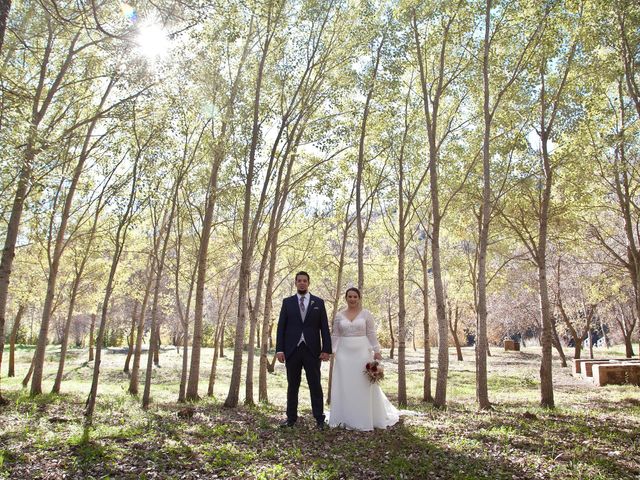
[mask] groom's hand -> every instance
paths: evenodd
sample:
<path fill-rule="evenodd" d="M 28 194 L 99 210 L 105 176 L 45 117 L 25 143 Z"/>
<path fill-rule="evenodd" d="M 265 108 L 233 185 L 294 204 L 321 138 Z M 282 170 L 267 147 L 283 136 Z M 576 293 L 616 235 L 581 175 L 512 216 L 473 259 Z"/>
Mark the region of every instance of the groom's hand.
<path fill-rule="evenodd" d="M 280 363 L 284 363 L 285 359 L 285 357 L 284 352 L 277 352 L 276 355 L 277 359 Z"/>
<path fill-rule="evenodd" d="M 325 352 L 321 352 L 320 356 L 320 360 L 323 361 L 328 361 L 330 358 L 330 354 Z"/>

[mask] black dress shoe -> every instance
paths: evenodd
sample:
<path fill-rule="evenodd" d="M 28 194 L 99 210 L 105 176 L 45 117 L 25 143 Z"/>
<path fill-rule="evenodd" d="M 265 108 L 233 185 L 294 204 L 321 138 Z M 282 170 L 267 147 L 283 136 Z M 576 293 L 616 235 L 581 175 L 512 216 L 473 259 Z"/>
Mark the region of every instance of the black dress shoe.
<path fill-rule="evenodd" d="M 317 422 L 316 424 L 316 428 L 319 430 L 323 430 L 327 429 L 327 424 L 324 422 Z"/>
<path fill-rule="evenodd" d="M 279 428 L 291 428 L 296 424 L 294 423 L 296 422 L 287 420 L 279 424 Z"/>

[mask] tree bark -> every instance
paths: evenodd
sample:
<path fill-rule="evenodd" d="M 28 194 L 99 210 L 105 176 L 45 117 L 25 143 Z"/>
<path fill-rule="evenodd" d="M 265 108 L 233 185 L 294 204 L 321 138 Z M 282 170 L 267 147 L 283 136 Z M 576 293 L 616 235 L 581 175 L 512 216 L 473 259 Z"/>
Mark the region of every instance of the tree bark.
<path fill-rule="evenodd" d="M 94 332 L 96 321 L 96 313 L 93 313 L 91 316 L 90 330 L 89 337 L 89 356 L 88 360 L 89 362 L 94 361 Z M 98 312 L 102 309 L 101 305 L 98 308 Z"/>
<path fill-rule="evenodd" d="M 554 317 L 552 317 L 551 325 L 552 327 L 553 340 L 553 345 L 556 349 L 561 359 L 561 363 L 562 367 L 567 367 L 567 362 L 557 330 Z"/>
<path fill-rule="evenodd" d="M 135 346 L 135 335 L 138 315 L 137 317 L 138 302 L 134 300 L 134 308 L 132 312 L 131 321 L 131 325 L 129 334 L 127 338 L 127 345 L 128 349 L 126 358 L 123 370 L 124 373 L 130 373 L 130 363 L 133 353 Z"/>
<path fill-rule="evenodd" d="M 8 378 L 15 377 L 15 346 L 20 325 L 25 309 L 26 309 L 25 304 L 20 304 L 13 324 L 10 339 L 9 361 L 8 368 Z"/>
<path fill-rule="evenodd" d="M 217 372 L 217 365 L 219 357 L 218 352 L 220 347 L 221 339 L 221 334 L 224 329 L 224 318 L 219 317 L 217 322 L 214 340 L 214 348 L 208 386 L 207 395 L 211 398 L 214 394 L 214 390 Z"/>
<path fill-rule="evenodd" d="M 0 52 L 2 51 L 4 40 L 7 22 L 11 7 L 11 0 L 1 0 L 0 3 Z"/>
<path fill-rule="evenodd" d="M 140 310 L 139 317 L 137 321 L 137 327 L 135 349 L 133 357 L 133 362 L 129 384 L 128 393 L 132 395 L 137 395 L 139 391 L 139 375 L 142 351 L 142 346 L 144 334 L 145 318 L 152 285 L 151 275 L 155 267 L 155 257 L 153 253 L 150 253 L 149 257 L 149 265 L 146 271 L 146 285 L 142 303 Z M 151 347 L 150 343 L 149 350 Z"/>
<path fill-rule="evenodd" d="M 185 310 L 182 310 L 179 291 L 179 281 L 180 263 L 182 248 L 182 234 L 180 218 L 178 216 L 177 221 L 178 238 L 176 248 L 176 262 L 175 281 L 176 303 L 182 327 L 182 339 L 183 343 L 182 364 L 179 392 L 178 398 L 178 402 L 185 402 L 188 367 L 189 345 L 189 321 L 191 301 L 195 284 L 198 266 L 196 262 L 190 276 L 189 288 Z"/>
<path fill-rule="evenodd" d="M 431 216 L 430 212 L 426 220 L 422 225 L 424 229 L 424 241 L 423 254 L 419 256 L 421 265 L 422 275 L 422 281 L 423 285 L 421 286 L 423 306 L 423 347 L 424 351 L 423 364 L 424 371 L 423 380 L 423 402 L 433 403 L 431 383 L 431 355 L 430 322 L 430 314 L 429 310 L 430 306 L 429 297 L 429 269 L 428 265 L 429 243 L 429 227 Z"/>
<path fill-rule="evenodd" d="M 394 359 L 395 353 L 395 338 L 393 330 L 393 317 L 391 307 L 391 301 L 390 296 L 387 296 L 387 316 L 389 328 L 390 338 L 391 344 L 389 356 L 390 356 L 390 359 Z"/>
<path fill-rule="evenodd" d="M 459 361 L 464 361 L 461 349 L 461 345 L 458 336 L 459 309 L 456 301 L 455 312 L 454 312 L 449 299 L 448 301 L 449 306 L 448 311 L 449 313 L 448 317 L 449 323 L 449 328 L 454 341 L 455 349 L 456 347 L 457 359 Z"/>

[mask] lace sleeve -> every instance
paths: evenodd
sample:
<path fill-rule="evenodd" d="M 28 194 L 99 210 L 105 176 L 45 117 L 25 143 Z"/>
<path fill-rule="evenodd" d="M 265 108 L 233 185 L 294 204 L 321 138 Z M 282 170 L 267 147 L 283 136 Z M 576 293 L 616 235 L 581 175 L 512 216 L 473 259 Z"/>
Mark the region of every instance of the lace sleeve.
<path fill-rule="evenodd" d="M 380 345 L 377 339 L 375 321 L 372 314 L 367 310 L 365 314 L 366 326 L 366 335 L 372 348 L 374 352 L 379 353 L 380 351 Z"/>
<path fill-rule="evenodd" d="M 338 348 L 341 335 L 338 317 L 339 319 L 340 312 L 337 312 L 334 317 L 331 332 L 331 336 L 332 352 L 335 354 Z"/>

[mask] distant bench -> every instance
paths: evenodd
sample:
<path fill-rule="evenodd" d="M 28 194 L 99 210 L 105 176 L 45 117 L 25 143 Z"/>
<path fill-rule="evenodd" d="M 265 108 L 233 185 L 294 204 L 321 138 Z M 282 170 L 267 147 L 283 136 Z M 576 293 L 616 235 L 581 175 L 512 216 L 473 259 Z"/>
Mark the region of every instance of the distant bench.
<path fill-rule="evenodd" d="M 610 384 L 629 384 L 640 385 L 640 359 L 573 359 L 573 372 L 575 376 L 580 376 L 586 379 L 591 379 L 597 385 L 602 386 Z"/>
<path fill-rule="evenodd" d="M 516 341 L 508 339 L 504 339 L 504 350 L 507 351 L 520 351 L 520 343 Z"/>
<path fill-rule="evenodd" d="M 635 361 L 633 362 L 625 362 L 614 364 L 598 364 L 593 366 L 593 380 L 596 385 L 602 386 L 610 384 L 631 384 L 640 386 L 640 361 Z"/>

